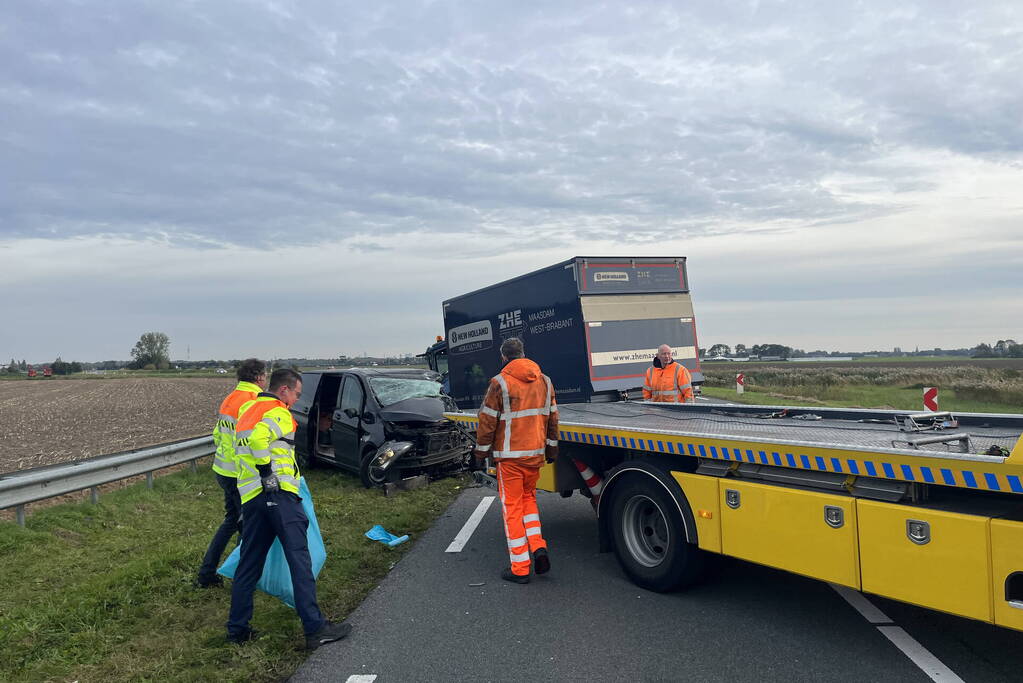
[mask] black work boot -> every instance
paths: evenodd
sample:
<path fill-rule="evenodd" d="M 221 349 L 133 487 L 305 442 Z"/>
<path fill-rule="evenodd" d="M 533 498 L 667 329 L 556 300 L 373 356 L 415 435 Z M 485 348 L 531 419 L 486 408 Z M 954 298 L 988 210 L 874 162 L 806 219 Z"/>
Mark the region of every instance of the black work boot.
<path fill-rule="evenodd" d="M 315 633 L 306 636 L 306 648 L 310 650 L 315 650 L 321 645 L 343 639 L 351 632 L 351 626 L 344 622 L 334 623 L 327 620 L 322 627 Z"/>
<path fill-rule="evenodd" d="M 199 576 L 194 580 L 193 585 L 198 588 L 208 588 L 223 587 L 224 583 L 223 578 L 216 574 L 211 577 L 205 577 Z"/>
<path fill-rule="evenodd" d="M 531 581 L 529 575 L 518 575 L 513 573 L 510 569 L 507 568 L 502 571 L 501 576 L 502 579 L 513 583 L 522 584 L 527 584 Z"/>
<path fill-rule="evenodd" d="M 547 573 L 550 569 L 550 561 L 546 547 L 533 552 L 533 560 L 534 572 L 538 575 Z"/>
<path fill-rule="evenodd" d="M 235 644 L 241 644 L 255 639 L 259 637 L 259 632 L 250 628 L 243 632 L 235 634 L 229 633 L 226 638 L 227 642 Z"/>

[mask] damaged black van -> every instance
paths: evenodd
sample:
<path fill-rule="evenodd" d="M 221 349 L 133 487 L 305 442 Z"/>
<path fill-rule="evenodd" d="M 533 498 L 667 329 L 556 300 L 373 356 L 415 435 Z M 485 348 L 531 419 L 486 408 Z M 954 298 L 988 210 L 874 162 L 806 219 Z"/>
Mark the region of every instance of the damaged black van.
<path fill-rule="evenodd" d="M 352 368 L 302 373 L 302 396 L 290 409 L 297 423 L 295 449 L 301 467 L 329 464 L 358 474 L 366 488 L 420 474 L 439 476 L 462 469 L 471 455 L 473 438 L 454 422 L 444 419 L 443 412 L 457 409 L 452 399 L 441 392 L 440 375 L 432 371 L 402 368 Z"/>

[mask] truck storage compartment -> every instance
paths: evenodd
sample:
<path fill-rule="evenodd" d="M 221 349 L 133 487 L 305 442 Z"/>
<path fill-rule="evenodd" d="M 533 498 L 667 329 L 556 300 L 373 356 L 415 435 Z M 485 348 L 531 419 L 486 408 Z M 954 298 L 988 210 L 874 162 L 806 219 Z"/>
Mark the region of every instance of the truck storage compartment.
<path fill-rule="evenodd" d="M 990 525 L 991 554 L 992 562 L 992 589 L 994 621 L 998 625 L 1023 630 L 1023 522 L 999 519 L 992 519 Z"/>
<path fill-rule="evenodd" d="M 859 578 L 856 506 L 852 497 L 725 479 L 718 481 L 721 519 L 722 549 L 724 554 L 859 589 Z"/>
<path fill-rule="evenodd" d="M 718 480 L 712 477 L 675 471 L 670 473 L 681 487 L 692 510 L 697 529 L 698 547 L 702 549 L 717 553 L 722 553 L 719 502 Z"/>
<path fill-rule="evenodd" d="M 858 499 L 859 532 L 862 590 L 926 607 L 985 621 L 992 621 L 990 544 L 988 529 L 990 518 L 932 509 Z"/>

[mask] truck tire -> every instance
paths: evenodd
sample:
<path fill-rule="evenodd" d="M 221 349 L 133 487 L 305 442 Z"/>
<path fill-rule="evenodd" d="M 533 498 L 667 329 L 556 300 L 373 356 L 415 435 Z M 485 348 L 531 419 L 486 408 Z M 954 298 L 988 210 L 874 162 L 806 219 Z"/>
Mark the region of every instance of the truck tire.
<path fill-rule="evenodd" d="M 636 585 L 657 592 L 669 592 L 693 583 L 701 577 L 704 563 L 704 553 L 697 546 L 687 542 L 683 529 L 683 522 L 676 503 L 662 485 L 650 477 L 642 475 L 631 475 L 613 490 L 609 518 L 615 553 L 623 570 Z"/>

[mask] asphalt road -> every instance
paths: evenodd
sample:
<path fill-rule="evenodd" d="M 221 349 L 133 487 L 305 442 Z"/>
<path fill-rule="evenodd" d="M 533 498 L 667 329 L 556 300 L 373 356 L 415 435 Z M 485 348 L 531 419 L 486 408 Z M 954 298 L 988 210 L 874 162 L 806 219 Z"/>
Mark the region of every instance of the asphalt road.
<path fill-rule="evenodd" d="M 594 517 L 587 500 L 577 495 L 567 500 L 550 493 L 539 496 L 544 535 L 550 545 L 552 571 L 526 585 L 509 584 L 498 577 L 507 560 L 498 503 L 492 504 L 461 553 L 444 552 L 490 489 L 468 488 L 350 617 L 354 630 L 349 639 L 319 648 L 292 678 L 297 682 L 479 681 L 620 680 L 665 681 L 955 681 L 1023 681 L 1023 634 L 872 597 L 868 600 L 911 637 L 909 649 L 926 662 L 928 654 L 953 673 L 930 677 L 828 584 L 728 558 L 716 558 L 705 582 L 684 592 L 657 595 L 637 588 L 625 577 L 612 554 L 597 554 Z"/>

